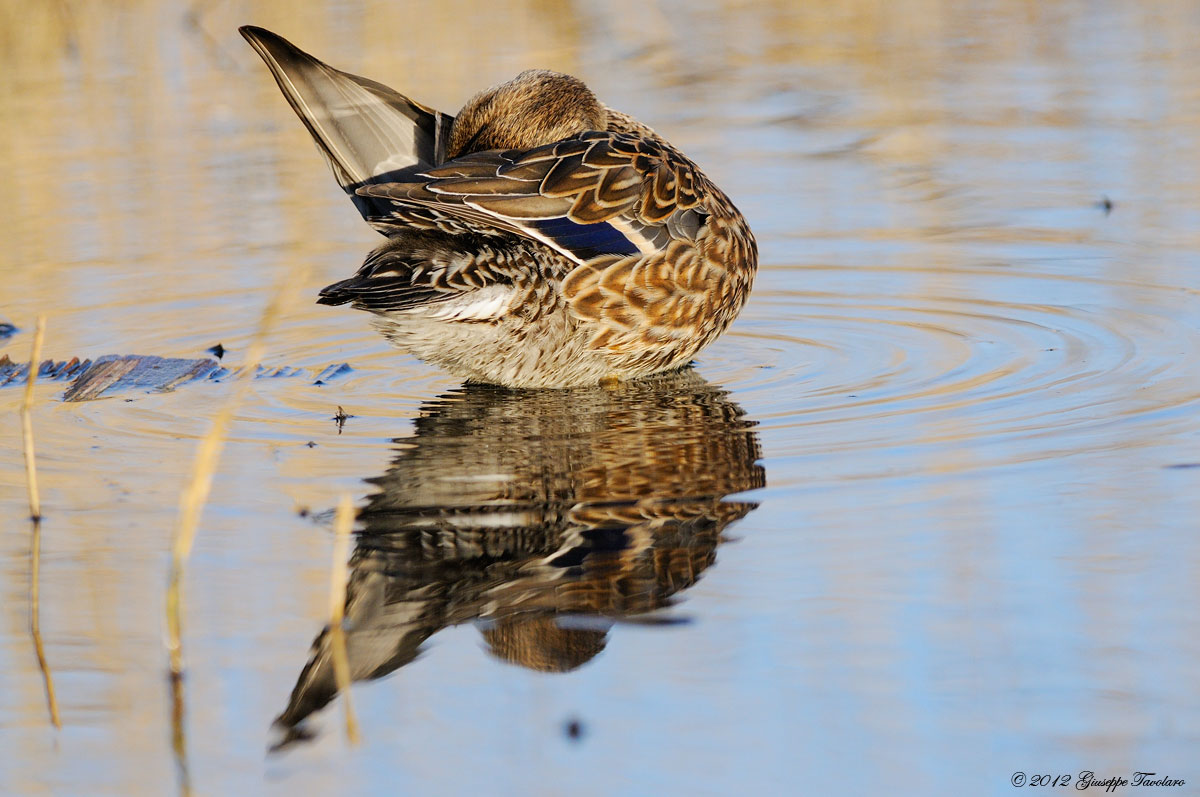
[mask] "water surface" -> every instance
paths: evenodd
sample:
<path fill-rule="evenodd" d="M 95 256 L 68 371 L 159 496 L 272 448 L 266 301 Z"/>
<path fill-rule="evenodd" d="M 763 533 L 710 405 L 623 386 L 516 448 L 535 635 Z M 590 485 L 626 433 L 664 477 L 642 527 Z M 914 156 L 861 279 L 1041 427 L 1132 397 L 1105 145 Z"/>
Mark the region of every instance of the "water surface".
<path fill-rule="evenodd" d="M 231 431 L 188 574 L 185 619 L 188 772 L 194 793 L 629 793 L 1012 794 L 1011 774 L 1154 771 L 1198 783 L 1200 496 L 1200 18 L 1193 4 L 965 3 L 448 4 L 240 3 L 133 3 L 0 4 L 0 122 L 6 245 L 0 249 L 0 319 L 21 331 L 0 341 L 0 354 L 27 358 L 35 315 L 48 314 L 47 358 L 131 353 L 195 358 L 220 341 L 236 367 L 275 285 L 291 275 L 293 296 L 268 347 L 268 363 L 303 375 L 253 381 Z M 276 30 L 336 66 L 383 81 L 450 112 L 480 88 L 535 65 L 579 74 L 608 104 L 640 116 L 700 162 L 745 211 L 759 239 L 763 267 L 743 317 L 678 380 L 556 396 L 470 387 L 389 349 L 359 313 L 310 304 L 320 286 L 349 275 L 375 243 L 235 26 L 249 22 Z M 65 404 L 62 383 L 39 383 L 34 414 L 43 492 L 42 631 L 64 725 L 52 729 L 28 626 L 29 547 L 16 387 L 0 388 L 0 432 L 0 793 L 164 794 L 177 789 L 162 622 L 166 564 L 179 494 L 198 440 L 230 390 L 228 381 Z M 351 643 L 363 744 L 348 746 L 321 662 L 331 552 L 330 512 L 344 492 L 365 510 L 351 561 Z M 342 361 L 354 370 L 321 386 L 305 376 Z M 303 729 L 278 753 L 280 713 Z"/>

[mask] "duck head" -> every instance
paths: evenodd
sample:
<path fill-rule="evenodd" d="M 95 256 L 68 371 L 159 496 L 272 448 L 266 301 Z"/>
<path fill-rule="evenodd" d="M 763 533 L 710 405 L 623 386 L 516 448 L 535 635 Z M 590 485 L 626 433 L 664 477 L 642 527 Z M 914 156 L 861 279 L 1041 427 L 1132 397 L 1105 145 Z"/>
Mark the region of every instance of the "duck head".
<path fill-rule="evenodd" d="M 607 129 L 608 112 L 583 82 L 573 76 L 546 70 L 526 70 L 507 82 L 485 90 L 468 101 L 454 121 L 447 150 L 447 160 L 469 153 L 490 150 L 526 149 L 555 142 L 586 131 Z"/>

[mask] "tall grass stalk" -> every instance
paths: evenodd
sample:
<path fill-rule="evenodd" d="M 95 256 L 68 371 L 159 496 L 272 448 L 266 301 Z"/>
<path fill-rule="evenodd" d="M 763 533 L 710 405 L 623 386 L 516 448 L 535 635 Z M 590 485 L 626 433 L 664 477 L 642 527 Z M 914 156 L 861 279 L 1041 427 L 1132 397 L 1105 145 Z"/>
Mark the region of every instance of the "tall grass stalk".
<path fill-rule="evenodd" d="M 344 708 L 347 737 L 351 744 L 357 744 L 360 738 L 358 726 L 352 704 L 350 691 L 351 679 L 343 621 L 348 575 L 347 561 L 354 514 L 353 502 L 349 495 L 343 495 L 338 505 L 335 518 L 335 536 L 331 571 L 330 616 L 329 626 L 330 632 L 331 653 L 337 689 L 341 694 Z"/>
<path fill-rule="evenodd" d="M 41 522 L 42 518 L 37 478 L 32 421 L 32 405 L 34 388 L 45 331 L 46 321 L 44 316 L 37 317 L 29 368 L 21 410 L 23 445 L 26 469 L 29 506 L 32 525 L 30 604 L 30 630 L 44 685 L 50 719 L 56 729 L 61 729 L 61 719 L 52 674 L 46 658 L 40 627 L 40 584 Z"/>

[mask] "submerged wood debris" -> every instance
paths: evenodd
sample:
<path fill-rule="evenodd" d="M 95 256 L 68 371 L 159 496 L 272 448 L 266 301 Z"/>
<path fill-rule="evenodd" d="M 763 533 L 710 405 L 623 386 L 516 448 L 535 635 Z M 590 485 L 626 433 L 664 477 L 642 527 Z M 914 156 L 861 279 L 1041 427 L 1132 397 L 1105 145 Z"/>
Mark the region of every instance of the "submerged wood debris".
<path fill-rule="evenodd" d="M 61 361 L 45 360 L 38 366 L 37 379 L 62 381 L 73 380 L 63 395 L 63 401 L 72 402 L 91 400 L 133 390 L 148 392 L 168 392 L 183 384 L 197 380 L 219 381 L 238 372 L 236 368 L 227 368 L 210 358 L 169 358 L 141 355 L 104 355 L 94 360 L 74 358 Z M 267 378 L 309 376 L 315 385 L 322 385 L 353 370 L 347 363 L 337 363 L 326 367 L 314 375 L 311 371 L 287 367 L 269 368 L 256 365 L 255 378 Z M 30 364 L 13 362 L 7 355 L 0 355 L 0 387 L 25 383 Z"/>

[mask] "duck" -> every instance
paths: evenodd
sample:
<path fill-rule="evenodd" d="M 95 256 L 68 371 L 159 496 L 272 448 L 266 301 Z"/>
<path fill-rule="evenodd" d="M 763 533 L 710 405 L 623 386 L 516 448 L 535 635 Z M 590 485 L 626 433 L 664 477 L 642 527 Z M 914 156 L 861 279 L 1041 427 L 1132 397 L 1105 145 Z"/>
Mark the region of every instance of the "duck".
<path fill-rule="evenodd" d="M 386 238 L 353 276 L 321 289 L 318 304 L 350 306 L 371 313 L 375 327 L 396 347 L 461 379 L 513 388 L 568 388 L 627 381 L 679 370 L 728 328 L 747 302 L 758 265 L 757 243 L 743 215 L 697 165 L 647 125 L 602 103 L 580 78 L 535 68 L 476 94 L 453 116 L 428 107 L 376 81 L 334 69 L 269 30 L 246 25 L 239 30 L 263 61 L 364 220 Z"/>

